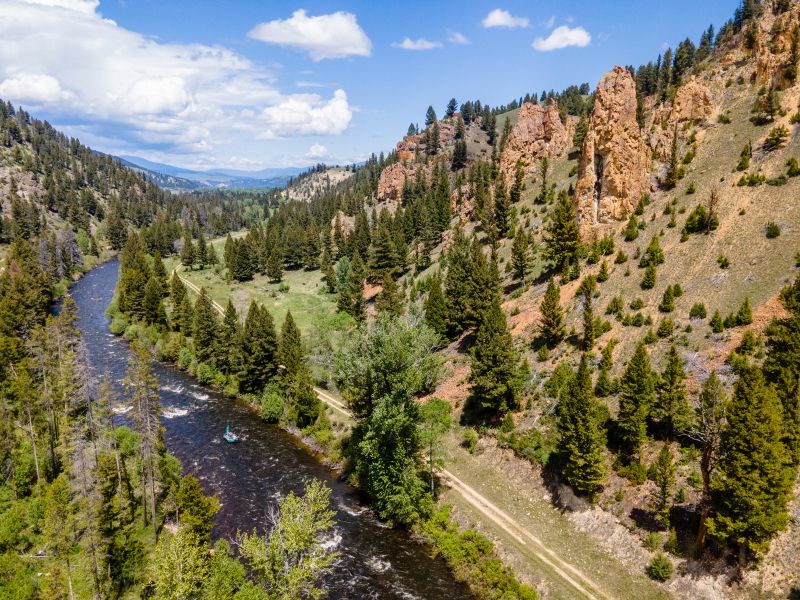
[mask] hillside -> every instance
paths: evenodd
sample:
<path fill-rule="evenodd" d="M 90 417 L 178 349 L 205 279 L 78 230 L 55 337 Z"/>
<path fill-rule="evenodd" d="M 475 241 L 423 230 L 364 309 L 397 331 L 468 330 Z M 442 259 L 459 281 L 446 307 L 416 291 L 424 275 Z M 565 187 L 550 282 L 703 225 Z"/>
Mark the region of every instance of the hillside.
<path fill-rule="evenodd" d="M 762 441 L 777 454 L 797 455 L 794 439 L 796 370 L 787 366 L 788 387 L 774 379 L 782 357 L 774 318 L 790 328 L 793 291 L 784 291 L 798 277 L 800 160 L 797 65 L 800 54 L 800 7 L 796 2 L 745 2 L 719 31 L 704 31 L 697 44 L 688 39 L 645 66 L 612 68 L 595 86 L 573 86 L 560 93 L 529 94 L 502 107 L 452 100 L 441 120 L 429 107 L 424 130 L 413 125 L 388 156 L 375 157 L 353 172 L 319 168 L 292 182 L 264 228 L 252 231 L 236 243 L 254 259 L 243 268 L 233 251 L 224 264 L 239 286 L 239 306 L 263 292 L 249 280 L 263 276 L 278 286 L 285 270 L 321 271 L 317 294 L 336 294 L 338 307 L 359 322 L 417 307 L 443 339 L 438 354 L 446 363 L 446 376 L 422 397 L 447 399 L 459 417 L 466 446 L 502 458 L 501 472 L 533 468 L 534 483 L 511 476 L 493 500 L 545 492 L 554 506 L 565 509 L 570 522 L 602 544 L 609 535 L 617 541 L 606 550 L 635 573 L 644 573 L 652 559 L 671 565 L 662 588 L 677 597 L 782 597 L 799 582 L 793 564 L 798 552 L 796 459 L 788 460 L 780 482 L 758 489 L 774 491 L 778 520 L 765 531 L 735 539 L 716 530 L 705 537 L 703 522 L 723 514 L 722 476 L 701 461 L 702 399 L 717 379 L 731 402 L 754 406 L 766 423 L 776 398 L 783 412 Z M 598 467 L 597 479 L 583 484 L 563 461 L 572 382 L 581 376 L 591 417 L 574 431 L 596 431 L 587 441 Z M 314 373 L 320 383 L 350 393 L 328 363 Z M 330 353 L 327 342 L 304 330 L 312 355 Z M 745 391 L 747 379 L 764 376 L 767 391 Z M 495 532 L 504 551 L 515 562 L 514 543 Z M 730 415 L 717 424 L 730 433 L 737 420 Z M 270 293 L 293 295 L 290 286 Z M 202 275 L 213 289 L 215 275 Z"/>

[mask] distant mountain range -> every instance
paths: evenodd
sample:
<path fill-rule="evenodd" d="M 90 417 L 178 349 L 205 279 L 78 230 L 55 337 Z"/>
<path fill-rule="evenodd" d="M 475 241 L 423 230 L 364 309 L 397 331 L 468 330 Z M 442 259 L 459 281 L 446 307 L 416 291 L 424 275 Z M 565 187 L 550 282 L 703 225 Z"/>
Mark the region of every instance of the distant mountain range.
<path fill-rule="evenodd" d="M 217 169 L 205 171 L 192 170 L 162 163 L 155 162 L 139 157 L 127 155 L 117 156 L 125 165 L 144 173 L 162 188 L 177 191 L 188 191 L 213 188 L 228 189 L 236 188 L 241 189 L 267 189 L 285 186 L 290 178 L 297 175 L 306 169 L 296 167 L 282 168 L 269 168 L 256 171 L 249 171 L 229 169 Z"/>

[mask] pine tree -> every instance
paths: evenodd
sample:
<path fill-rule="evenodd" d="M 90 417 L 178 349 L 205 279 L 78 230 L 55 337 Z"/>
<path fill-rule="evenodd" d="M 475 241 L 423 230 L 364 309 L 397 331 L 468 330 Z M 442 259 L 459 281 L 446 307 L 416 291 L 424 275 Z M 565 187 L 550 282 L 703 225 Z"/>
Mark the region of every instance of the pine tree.
<path fill-rule="evenodd" d="M 299 427 L 305 427 L 311 424 L 318 416 L 320 411 L 320 404 L 311 384 L 311 378 L 305 360 L 301 335 L 290 312 L 288 311 L 282 327 L 278 349 L 278 357 L 281 367 L 281 377 L 282 387 L 291 406 L 290 413 Z"/>
<path fill-rule="evenodd" d="M 157 252 L 153 255 L 152 272 L 152 277 L 154 277 L 161 287 L 161 294 L 166 296 L 167 276 L 166 270 L 163 261 L 159 252 Z"/>
<path fill-rule="evenodd" d="M 654 265 L 651 264 L 646 267 L 641 283 L 640 281 L 640 287 L 644 290 L 652 289 L 656 284 L 657 277 L 656 273 L 656 269 Z"/>
<path fill-rule="evenodd" d="M 552 211 L 550 223 L 548 224 L 544 238 L 544 250 L 546 258 L 553 263 L 557 271 L 562 271 L 565 266 L 575 262 L 580 244 L 580 237 L 575 212 L 565 190 L 562 190 Z"/>
<path fill-rule="evenodd" d="M 449 319 L 448 318 L 447 309 L 439 275 L 437 273 L 431 281 L 429 293 L 424 302 L 425 320 L 426 324 L 430 327 L 443 339 L 447 336 Z"/>
<path fill-rule="evenodd" d="M 721 333 L 724 331 L 724 327 L 723 320 L 720 313 L 718 308 L 713 315 L 710 324 L 713 333 Z"/>
<path fill-rule="evenodd" d="M 584 352 L 590 352 L 594 346 L 596 335 L 593 309 L 592 304 L 592 286 L 589 286 L 583 293 L 583 340 L 582 340 Z"/>
<path fill-rule="evenodd" d="M 546 341 L 553 347 L 562 340 L 564 336 L 564 322 L 563 311 L 560 305 L 560 289 L 555 283 L 552 278 L 549 282 L 540 307 L 541 317 L 539 325 L 540 332 Z"/>
<path fill-rule="evenodd" d="M 794 466 L 800 465 L 800 346 L 797 342 L 800 338 L 800 277 L 797 277 L 794 283 L 784 288 L 780 296 L 783 304 L 788 313 L 786 317 L 774 320 L 768 328 L 766 341 L 767 355 L 764 365 L 764 373 L 767 381 L 773 385 L 781 401 L 783 409 L 783 419 L 786 432 L 785 442 L 791 454 Z"/>
<path fill-rule="evenodd" d="M 662 374 L 657 396 L 657 401 L 654 405 L 652 411 L 653 417 L 658 418 L 666 428 L 666 432 L 670 437 L 687 429 L 690 425 L 690 411 L 687 400 L 686 388 L 684 383 L 685 375 L 681 359 L 675 346 L 672 345 L 667 356 L 667 364 Z"/>
<path fill-rule="evenodd" d="M 188 232 L 184 235 L 183 244 L 181 251 L 181 264 L 187 269 L 191 270 L 195 262 L 195 249 L 191 238 Z"/>
<path fill-rule="evenodd" d="M 280 282 L 282 279 L 284 264 L 284 259 L 282 247 L 275 243 L 270 249 L 267 257 L 266 270 L 266 274 L 272 282 Z"/>
<path fill-rule="evenodd" d="M 200 270 L 204 270 L 208 262 L 208 250 L 204 235 L 202 231 L 200 231 L 198 237 L 197 245 L 196 246 L 195 259 L 198 264 Z"/>
<path fill-rule="evenodd" d="M 781 405 L 773 389 L 766 384 L 760 367 L 748 367 L 742 371 L 736 384 L 727 415 L 727 425 L 722 434 L 722 456 L 711 482 L 713 516 L 708 521 L 709 534 L 723 544 L 739 547 L 740 566 L 744 566 L 748 551 L 759 555 L 767 549 L 771 538 L 786 527 L 788 520 L 787 506 L 795 473 L 788 466 L 790 457 L 781 439 L 784 434 Z"/>
<path fill-rule="evenodd" d="M 242 356 L 241 341 L 242 330 L 238 314 L 230 298 L 227 304 L 218 336 L 216 357 L 217 366 L 221 372 L 227 375 L 238 373 L 241 367 Z"/>
<path fill-rule="evenodd" d="M 171 315 L 171 321 L 174 329 L 181 332 L 184 335 L 192 335 L 194 320 L 194 309 L 191 301 L 187 293 L 184 293 L 180 301 L 177 305 L 173 304 L 173 311 Z"/>
<path fill-rule="evenodd" d="M 605 438 L 600 422 L 600 410 L 592 390 L 592 384 L 585 353 L 581 358 L 577 373 L 573 375 L 560 397 L 557 409 L 558 419 L 558 438 L 556 451 L 565 481 L 579 493 L 588 495 L 592 502 L 608 476 L 604 458 Z"/>
<path fill-rule="evenodd" d="M 646 439 L 646 419 L 655 400 L 655 389 L 653 373 L 644 343 L 640 342 L 628 364 L 621 380 L 621 392 L 619 402 L 618 427 L 624 451 L 629 458 L 637 457 Z"/>
<path fill-rule="evenodd" d="M 511 213 L 512 207 L 509 200 L 504 178 L 499 177 L 495 188 L 494 201 L 494 219 L 497 230 L 502 238 L 507 237 L 509 232 L 509 226 L 511 222 Z"/>
<path fill-rule="evenodd" d="M 404 299 L 401 295 L 396 282 L 390 273 L 387 271 L 383 273 L 382 284 L 382 290 L 377 296 L 375 302 L 375 306 L 379 314 L 388 314 L 394 316 L 399 316 L 403 314 L 404 310 Z"/>
<path fill-rule="evenodd" d="M 273 319 L 268 310 L 252 301 L 248 310 L 242 338 L 243 366 L 239 377 L 241 390 L 246 393 L 257 394 L 262 392 L 267 385 L 276 375 L 278 371 L 278 342 Z"/>
<path fill-rule="evenodd" d="M 527 277 L 530 273 L 532 266 L 531 262 L 530 241 L 528 236 L 523 228 L 519 227 L 514 237 L 511 252 L 511 261 L 513 277 L 525 283 Z"/>
<path fill-rule="evenodd" d="M 607 281 L 609 277 L 609 273 L 607 263 L 604 259 L 601 263 L 601 266 L 597 276 L 597 281 L 601 283 Z"/>
<path fill-rule="evenodd" d="M 496 298 L 484 315 L 478 327 L 475 342 L 471 350 L 472 358 L 471 371 L 469 377 L 471 397 L 470 401 L 483 414 L 493 419 L 497 419 L 509 411 L 517 408 L 526 375 L 526 363 L 520 357 L 507 326 L 506 318 Z"/>
<path fill-rule="evenodd" d="M 326 289 L 329 294 L 332 294 L 336 292 L 336 278 L 331 257 L 327 247 L 323 251 L 320 263 L 320 269 L 324 277 L 326 285 Z"/>
<path fill-rule="evenodd" d="M 212 303 L 204 288 L 202 288 L 194 307 L 194 317 L 192 330 L 195 352 L 195 356 L 199 362 L 206 362 L 212 359 L 214 354 L 218 326 L 216 312 L 213 307 Z"/>
<path fill-rule="evenodd" d="M 665 442 L 662 447 L 653 466 L 654 480 L 657 488 L 657 492 L 655 506 L 658 518 L 665 526 L 669 524 L 670 501 L 671 489 L 675 482 L 675 466 L 669 444 Z"/>
<path fill-rule="evenodd" d="M 152 275 L 144 288 L 143 303 L 143 318 L 148 324 L 163 325 L 167 325 L 167 319 L 162 300 L 162 284 Z"/>
<path fill-rule="evenodd" d="M 278 359 L 281 366 L 283 376 L 293 378 L 302 373 L 305 369 L 304 357 L 301 333 L 294 320 L 291 311 L 287 311 L 281 331 L 280 339 L 278 349 Z"/>
<path fill-rule="evenodd" d="M 366 318 L 366 309 L 364 293 L 365 267 L 359 254 L 356 253 L 350 265 L 347 283 L 347 297 L 350 301 L 348 313 L 359 323 L 363 322 Z"/>
<path fill-rule="evenodd" d="M 662 312 L 669 313 L 675 310 L 674 291 L 672 285 L 668 285 L 663 294 L 661 302 L 658 309 Z"/>

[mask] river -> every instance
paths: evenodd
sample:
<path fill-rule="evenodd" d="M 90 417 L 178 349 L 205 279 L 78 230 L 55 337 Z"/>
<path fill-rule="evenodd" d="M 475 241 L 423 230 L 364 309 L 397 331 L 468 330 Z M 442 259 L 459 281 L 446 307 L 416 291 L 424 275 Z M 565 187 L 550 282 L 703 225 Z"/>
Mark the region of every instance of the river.
<path fill-rule="evenodd" d="M 331 499 L 336 511 L 336 526 L 330 542 L 341 553 L 335 572 L 323 582 L 332 599 L 451 599 L 471 597 L 465 586 L 455 581 L 443 560 L 431 556 L 428 548 L 415 542 L 406 532 L 390 529 L 381 524 L 363 504 L 354 489 L 343 482 L 287 432 L 266 424 L 246 406 L 198 384 L 180 370 L 154 362 L 154 373 L 158 378 L 167 448 L 182 462 L 185 471 L 197 476 L 206 493 L 218 494 L 222 507 L 216 518 L 214 536 L 232 539 L 237 531 L 266 530 L 266 510 L 290 491 L 301 493 L 305 482 L 313 478 L 323 480 L 332 490 Z M 125 374 L 129 352 L 128 343 L 108 332 L 105 310 L 111 300 L 118 276 L 118 263 L 116 259 L 93 270 L 73 286 L 71 293 L 78 307 L 78 326 L 86 343 L 92 370 L 97 378 L 107 372 L 119 390 Z M 226 444 L 220 437 L 227 424 L 243 438 L 239 444 Z"/>

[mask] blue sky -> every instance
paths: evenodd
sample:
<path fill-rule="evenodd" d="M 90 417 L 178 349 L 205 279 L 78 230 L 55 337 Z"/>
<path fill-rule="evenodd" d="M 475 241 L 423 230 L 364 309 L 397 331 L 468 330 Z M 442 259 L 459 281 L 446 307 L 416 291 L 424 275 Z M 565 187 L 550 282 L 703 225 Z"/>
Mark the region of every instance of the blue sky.
<path fill-rule="evenodd" d="M 135 0 L 0 0 L 0 97 L 21 105 L 99 150 L 198 168 L 225 167 L 246 169 L 358 161 L 375 152 L 390 150 L 412 121 L 422 121 L 429 103 L 440 113 L 450 97 L 500 104 L 533 90 L 556 89 L 586 81 L 593 87 L 601 75 L 616 64 L 644 63 L 689 35 L 694 41 L 709 24 L 720 25 L 734 13 L 736 0 L 651 2 L 540 2 L 504 1 L 307 2 Z"/>

